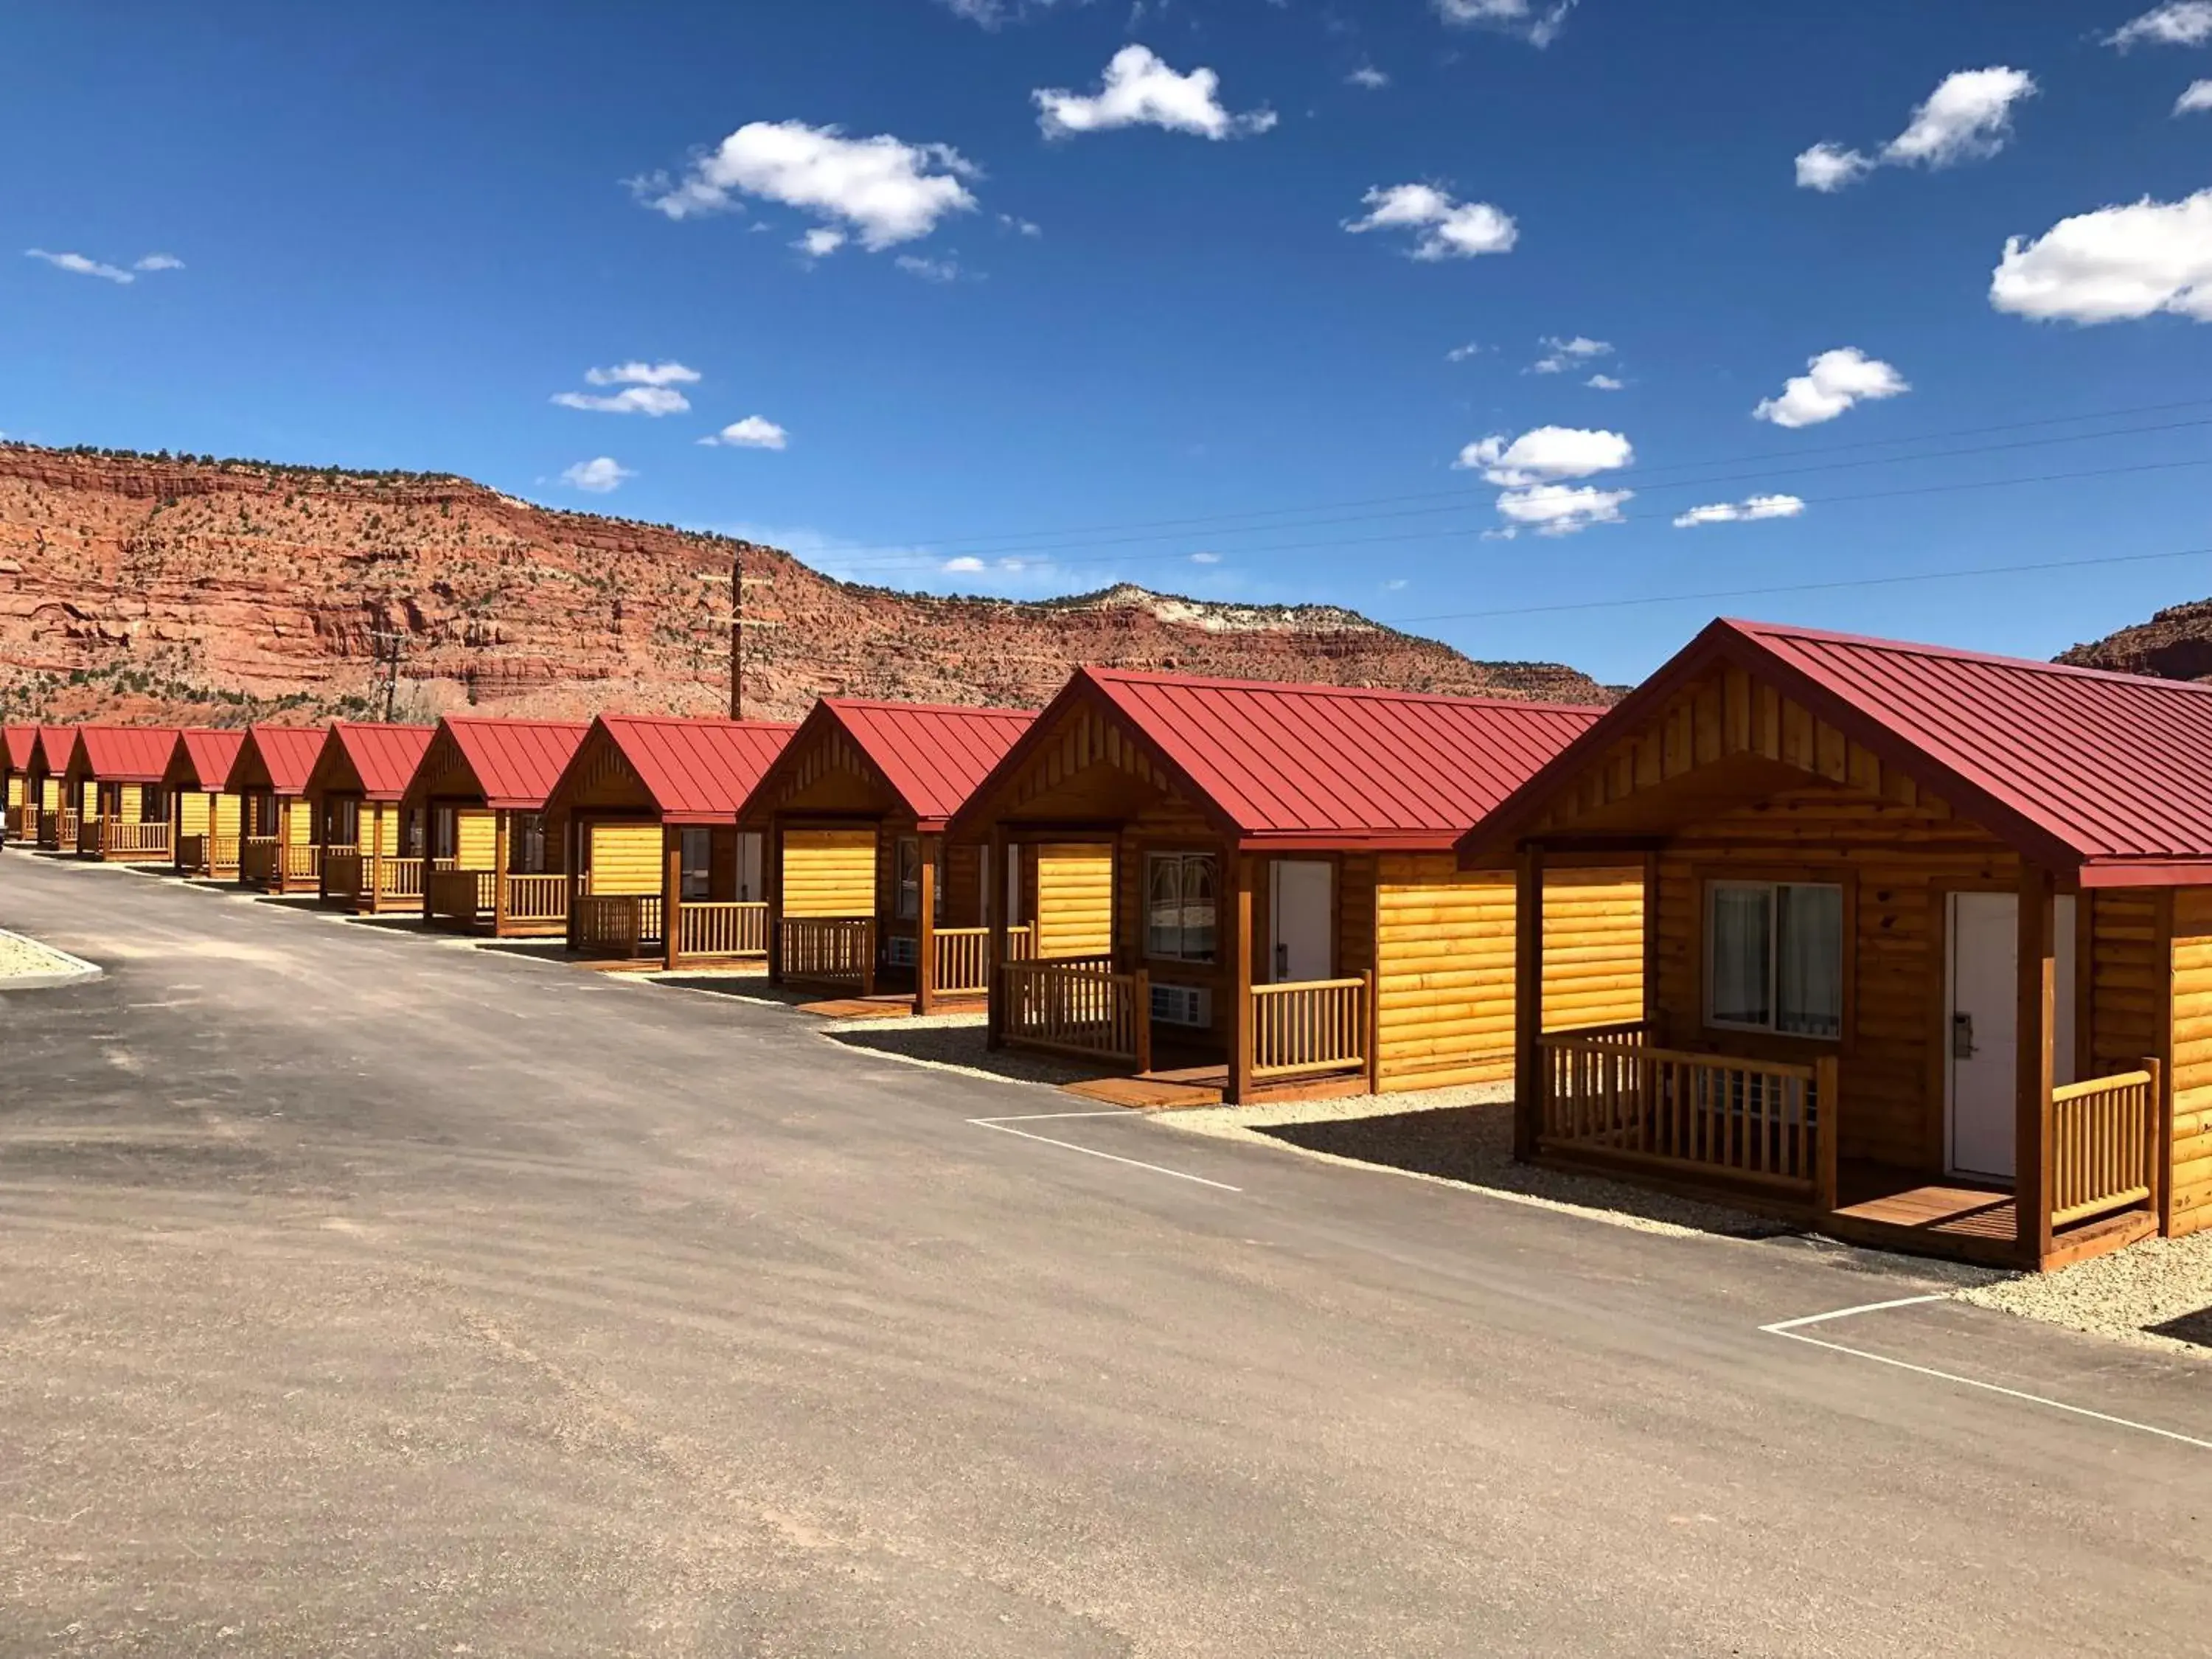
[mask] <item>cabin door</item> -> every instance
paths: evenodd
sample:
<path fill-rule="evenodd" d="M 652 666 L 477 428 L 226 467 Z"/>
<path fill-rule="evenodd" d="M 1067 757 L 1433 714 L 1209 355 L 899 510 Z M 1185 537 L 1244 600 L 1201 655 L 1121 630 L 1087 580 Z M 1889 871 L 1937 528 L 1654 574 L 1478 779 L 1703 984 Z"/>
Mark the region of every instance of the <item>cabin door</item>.
<path fill-rule="evenodd" d="M 1267 969 L 1274 984 L 1330 979 L 1333 968 L 1334 864 L 1328 860 L 1275 860 L 1271 862 L 1270 912 L 1273 945 Z"/>
<path fill-rule="evenodd" d="M 1949 1173 L 2010 1180 L 2015 1172 L 2019 910 L 2014 894 L 1960 892 L 1949 896 L 1947 1022 L 1948 1087 L 1947 1164 Z M 2075 897 L 2064 895 L 2055 901 L 2053 1076 L 2058 1085 L 2071 1081 L 2075 1073 Z"/>

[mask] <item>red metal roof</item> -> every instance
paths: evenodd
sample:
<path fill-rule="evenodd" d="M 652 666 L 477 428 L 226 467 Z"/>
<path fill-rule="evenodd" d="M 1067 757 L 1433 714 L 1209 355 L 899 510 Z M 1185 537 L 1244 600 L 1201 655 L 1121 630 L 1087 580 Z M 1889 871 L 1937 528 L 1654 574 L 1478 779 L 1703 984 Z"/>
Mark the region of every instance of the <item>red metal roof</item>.
<path fill-rule="evenodd" d="M 28 769 L 39 734 L 39 727 L 27 725 L 0 727 L 0 766 L 13 771 L 25 771 Z"/>
<path fill-rule="evenodd" d="M 36 757 L 38 763 L 46 774 L 58 776 L 65 771 L 73 750 L 76 728 L 65 726 L 42 726 L 37 728 Z"/>
<path fill-rule="evenodd" d="M 1036 719 L 1036 711 L 906 703 L 837 697 L 821 699 L 808 721 L 822 719 L 842 726 L 909 811 L 923 824 L 941 824 L 951 817 Z"/>
<path fill-rule="evenodd" d="M 441 721 L 441 729 L 459 750 L 489 808 L 528 811 L 541 809 L 590 729 L 589 722 L 515 720 L 450 715 Z"/>
<path fill-rule="evenodd" d="M 362 798 L 372 802 L 400 801 L 433 736 L 434 728 L 423 726 L 348 721 L 333 721 L 309 783 L 309 789 L 329 787 L 341 775 L 337 771 L 341 763 L 358 780 Z"/>
<path fill-rule="evenodd" d="M 734 823 L 739 809 L 798 727 L 789 723 L 629 715 L 600 715 L 594 723 L 619 750 L 665 819 L 673 823 Z"/>
<path fill-rule="evenodd" d="M 210 791 L 222 790 L 245 738 L 245 732 L 237 729 L 185 728 L 178 733 L 163 779 L 179 787 Z"/>
<path fill-rule="evenodd" d="M 1722 618 L 1716 622 L 1522 791 L 1462 849 L 1492 851 L 1513 837 L 1589 759 L 1638 726 L 1684 684 L 1721 662 L 1735 662 L 1769 678 L 1818 714 L 2038 861 L 2062 872 L 2079 870 L 2085 884 L 2212 881 L 2212 687 L 1798 628 Z"/>
<path fill-rule="evenodd" d="M 78 728 L 68 769 L 72 775 L 102 783 L 160 783 L 179 735 L 178 728 L 153 728 L 89 725 Z"/>
<path fill-rule="evenodd" d="M 258 724 L 250 725 L 223 787 L 233 793 L 247 787 L 260 787 L 264 775 L 273 793 L 282 796 L 302 796 L 327 734 L 323 727 L 286 727 Z"/>
<path fill-rule="evenodd" d="M 1225 829 L 1244 841 L 1441 850 L 1603 714 L 1597 708 L 1364 689 L 1205 678 L 1085 666 L 1035 725 L 1036 742 L 1044 742 L 1056 711 L 1076 698 L 1099 698 L 1179 777 L 1183 787 Z M 1025 744 L 999 770 L 1010 776 Z"/>

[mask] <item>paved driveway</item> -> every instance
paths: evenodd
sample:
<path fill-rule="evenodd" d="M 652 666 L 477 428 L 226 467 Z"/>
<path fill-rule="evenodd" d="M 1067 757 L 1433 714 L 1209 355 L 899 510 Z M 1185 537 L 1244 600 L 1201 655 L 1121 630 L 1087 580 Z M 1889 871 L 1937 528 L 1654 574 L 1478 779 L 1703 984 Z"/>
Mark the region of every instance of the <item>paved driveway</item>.
<path fill-rule="evenodd" d="M 835 1045 L 793 1013 L 634 984 L 127 873 L 0 856 L 0 921 L 109 967 L 102 981 L 0 1001 L 0 1653 L 302 1655 L 2078 1655 L 2203 1652 L 2212 1638 L 2212 1369 L 1940 1302 L 1815 1327 L 1894 1366 L 1759 1333 L 1771 1322 L 1942 1288 L 1892 1261 L 1806 1245 L 1666 1238 L 1128 1119 L 1066 1119 L 1049 1132 L 1109 1158 L 977 1127 L 970 1119 L 1067 1110 L 1065 1095 L 908 1066 Z"/>

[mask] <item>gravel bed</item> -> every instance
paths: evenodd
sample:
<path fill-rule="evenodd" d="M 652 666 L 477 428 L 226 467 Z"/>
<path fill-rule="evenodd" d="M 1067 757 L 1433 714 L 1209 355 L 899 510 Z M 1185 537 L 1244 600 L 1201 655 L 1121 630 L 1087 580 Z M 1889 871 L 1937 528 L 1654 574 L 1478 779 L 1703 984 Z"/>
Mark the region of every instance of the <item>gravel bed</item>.
<path fill-rule="evenodd" d="M 93 976 L 100 971 L 94 964 L 17 933 L 0 929 L 0 988 L 26 989 Z"/>
<path fill-rule="evenodd" d="M 2022 1274 L 1958 1292 L 1960 1300 L 2127 1342 L 2212 1359 L 2212 1230 L 2184 1238 L 2145 1240 L 2128 1249 L 2046 1274 Z"/>
<path fill-rule="evenodd" d="M 1654 1192 L 1600 1176 L 1563 1173 L 1513 1162 L 1511 1085 L 1490 1084 L 1426 1091 L 1254 1106 L 1190 1109 L 1159 1113 L 1159 1121 L 1194 1133 L 1290 1147 L 1302 1154 L 1335 1162 L 1382 1166 L 1420 1178 L 1479 1191 L 1509 1200 L 1577 1214 L 1613 1225 L 1674 1236 L 1774 1237 L 1795 1233 L 1788 1224 L 1721 1205 Z"/>

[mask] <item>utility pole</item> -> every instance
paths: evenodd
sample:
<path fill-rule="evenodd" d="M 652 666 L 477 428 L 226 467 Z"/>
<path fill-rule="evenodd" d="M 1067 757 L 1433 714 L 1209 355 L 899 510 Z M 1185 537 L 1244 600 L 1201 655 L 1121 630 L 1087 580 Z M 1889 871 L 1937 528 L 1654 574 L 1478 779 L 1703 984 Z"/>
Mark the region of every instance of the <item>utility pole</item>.
<path fill-rule="evenodd" d="M 730 718 L 734 720 L 744 720 L 744 641 L 745 624 L 745 588 L 750 586 L 773 586 L 773 579 L 767 576 L 750 576 L 744 573 L 742 554 L 733 557 L 731 578 L 732 600 L 730 658 Z M 780 625 L 771 619 L 755 618 L 755 627 L 771 628 Z"/>

